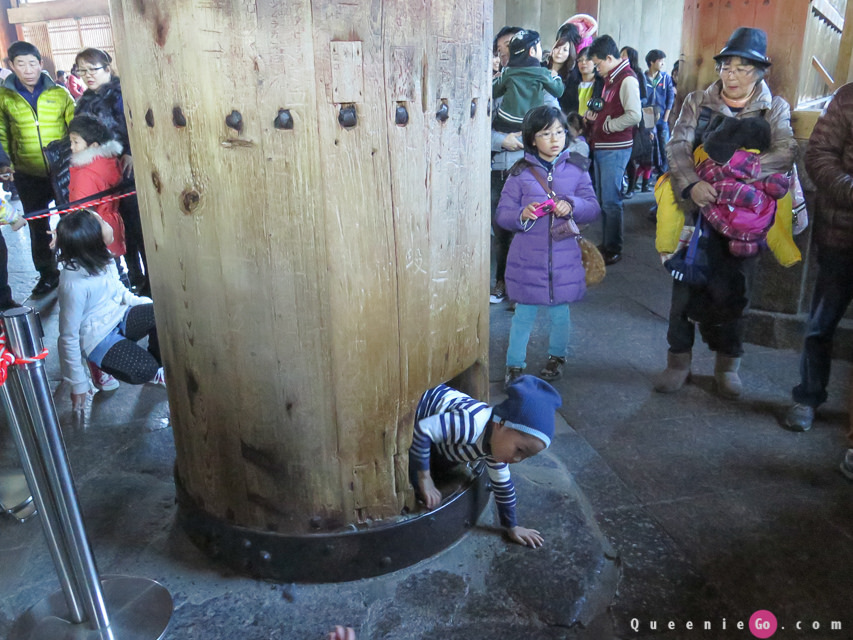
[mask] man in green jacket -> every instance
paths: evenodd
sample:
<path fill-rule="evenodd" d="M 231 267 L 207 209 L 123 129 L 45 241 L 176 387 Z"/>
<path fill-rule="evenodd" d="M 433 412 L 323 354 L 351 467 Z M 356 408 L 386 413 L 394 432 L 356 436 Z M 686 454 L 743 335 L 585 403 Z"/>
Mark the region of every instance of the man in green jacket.
<path fill-rule="evenodd" d="M 0 143 L 7 151 L 11 159 L 15 182 L 25 214 L 45 208 L 54 198 L 46 161 L 42 150 L 49 143 L 66 135 L 68 124 L 74 116 L 74 102 L 66 88 L 54 83 L 43 69 L 40 52 L 32 43 L 17 41 L 8 48 L 8 55 L 13 73 L 0 86 Z M 44 296 L 58 286 L 59 276 L 55 258 L 50 248 L 49 221 L 45 218 L 30 223 L 32 260 L 41 277 L 32 292 L 33 297 Z M 10 167 L 0 166 L 0 174 L 8 172 Z"/>

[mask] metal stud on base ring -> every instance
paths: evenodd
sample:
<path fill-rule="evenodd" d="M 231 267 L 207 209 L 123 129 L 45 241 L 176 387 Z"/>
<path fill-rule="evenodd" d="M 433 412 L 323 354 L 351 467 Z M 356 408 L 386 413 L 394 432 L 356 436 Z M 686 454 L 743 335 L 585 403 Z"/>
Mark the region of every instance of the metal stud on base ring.
<path fill-rule="evenodd" d="M 172 599 L 167 589 L 156 581 L 139 577 L 109 575 L 102 577 L 101 582 L 106 608 L 109 613 L 111 637 L 115 640 L 160 640 L 165 634 L 173 609 Z M 60 589 L 35 605 L 18 619 L 10 632 L 8 640 L 110 640 L 110 635 L 103 635 L 87 623 L 75 624 L 71 622 L 64 594 Z"/>

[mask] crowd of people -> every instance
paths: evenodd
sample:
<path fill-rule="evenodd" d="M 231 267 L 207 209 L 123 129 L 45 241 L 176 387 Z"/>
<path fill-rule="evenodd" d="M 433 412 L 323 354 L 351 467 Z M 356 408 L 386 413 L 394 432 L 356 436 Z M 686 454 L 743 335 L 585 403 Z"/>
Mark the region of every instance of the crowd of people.
<path fill-rule="evenodd" d="M 732 400 L 744 393 L 739 371 L 756 262 L 761 251 L 768 248 L 784 267 L 802 259 L 792 237 L 793 215 L 791 194 L 796 192 L 795 158 L 797 151 L 787 101 L 773 94 L 764 78 L 771 67 L 765 32 L 754 28 L 738 27 L 714 59 L 718 78 L 708 87 L 680 97 L 677 92 L 677 65 L 667 74 L 665 52 L 656 48 L 645 53 L 645 71 L 639 67 L 640 53 L 604 34 L 591 40 L 589 16 L 575 16 L 558 28 L 553 47 L 543 55 L 540 33 L 518 27 L 504 26 L 494 39 L 491 193 L 495 283 L 489 295 L 493 305 L 508 301 L 513 315 L 506 358 L 505 383 L 508 388 L 525 374 L 528 340 L 540 307 L 550 318 L 549 343 L 538 377 L 552 382 L 561 376 L 569 345 L 569 304 L 583 298 L 586 288 L 579 242 L 580 228 L 600 216 L 602 222 L 600 251 L 607 266 L 620 262 L 623 248 L 623 201 L 638 189 L 648 193 L 656 182 L 656 204 L 651 212 L 657 223 L 656 249 L 672 278 L 672 295 L 667 334 L 666 368 L 653 380 L 656 392 L 675 393 L 689 381 L 696 328 L 715 356 L 714 379 L 718 395 Z M 849 160 L 853 129 L 844 111 L 853 89 L 840 89 L 814 131 L 805 160 L 806 171 L 819 188 L 816 233 L 819 271 L 802 356 L 800 383 L 793 389 L 791 405 L 782 422 L 786 428 L 800 432 L 811 428 L 817 407 L 826 400 L 834 332 L 853 297 L 849 250 L 853 244 L 853 160 Z M 853 428 L 841 467 L 843 474 L 853 481 Z"/>
<path fill-rule="evenodd" d="M 78 53 L 70 75 L 58 70 L 56 81 L 44 70 L 41 52 L 30 42 L 16 41 L 8 49 L 9 72 L 0 86 L 0 179 L 13 183 L 29 228 L 33 265 L 40 276 L 31 293 L 32 298 L 43 297 L 58 289 L 60 324 L 59 352 L 63 380 L 69 387 L 73 410 L 83 409 L 90 392 L 90 380 L 98 390 L 115 390 L 120 382 L 165 384 L 150 293 L 139 211 L 133 181 L 133 163 L 119 77 L 115 75 L 110 54 L 97 48 L 86 48 Z M 8 281 L 8 254 L 5 240 L 0 234 L 0 311 L 16 307 Z M 54 232 L 50 226 L 51 205 L 64 205 L 70 202 L 93 202 L 91 207 L 60 216 Z M 147 349 L 136 344 L 147 337 Z M 119 200 L 101 201 L 113 195 Z"/>

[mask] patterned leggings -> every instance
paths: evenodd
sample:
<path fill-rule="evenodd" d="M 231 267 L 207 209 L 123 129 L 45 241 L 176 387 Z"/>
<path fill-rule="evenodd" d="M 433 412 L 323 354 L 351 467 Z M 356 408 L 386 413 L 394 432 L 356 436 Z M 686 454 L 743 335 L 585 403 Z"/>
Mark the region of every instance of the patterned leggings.
<path fill-rule="evenodd" d="M 153 304 L 143 304 L 131 308 L 127 316 L 123 339 L 112 346 L 103 357 L 100 368 L 121 381 L 133 384 L 142 384 L 153 379 L 158 369 L 162 366 L 155 322 Z M 136 343 L 147 335 L 149 340 L 147 351 Z"/>

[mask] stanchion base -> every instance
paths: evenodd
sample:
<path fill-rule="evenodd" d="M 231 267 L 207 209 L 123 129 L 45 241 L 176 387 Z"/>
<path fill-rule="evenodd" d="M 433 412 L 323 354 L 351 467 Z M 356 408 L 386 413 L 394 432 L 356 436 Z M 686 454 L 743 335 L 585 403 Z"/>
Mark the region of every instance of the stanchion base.
<path fill-rule="evenodd" d="M 159 640 L 164 636 L 173 610 L 172 598 L 167 589 L 154 580 L 138 577 L 108 575 L 102 576 L 101 581 L 106 610 L 110 620 L 110 631 L 114 640 Z M 8 640 L 109 640 L 110 634 L 104 635 L 91 628 L 88 622 L 75 624 L 71 621 L 64 594 L 61 590 L 45 598 L 30 609 L 17 620 L 10 633 Z"/>

